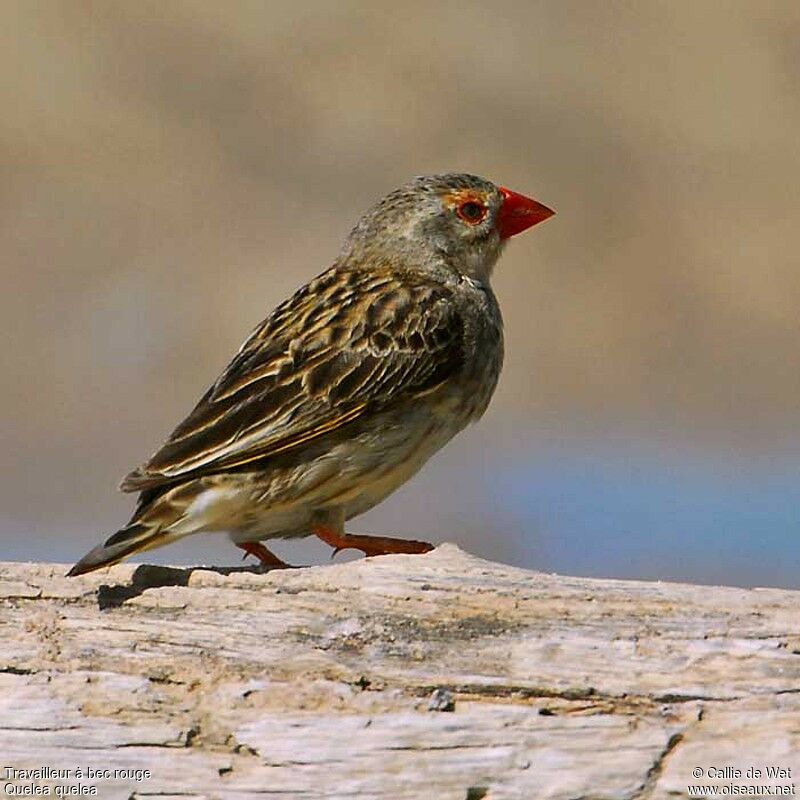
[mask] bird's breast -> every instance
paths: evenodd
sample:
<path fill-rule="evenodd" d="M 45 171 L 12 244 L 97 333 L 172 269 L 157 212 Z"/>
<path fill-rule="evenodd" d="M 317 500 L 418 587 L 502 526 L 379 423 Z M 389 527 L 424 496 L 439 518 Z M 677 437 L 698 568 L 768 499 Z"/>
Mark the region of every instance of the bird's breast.
<path fill-rule="evenodd" d="M 459 381 L 456 382 L 457 392 L 469 421 L 475 421 L 483 415 L 496 388 L 503 363 L 504 349 L 502 316 L 496 298 L 488 287 L 479 287 L 468 293 L 463 304 L 464 333 L 463 342 L 463 358 Z"/>

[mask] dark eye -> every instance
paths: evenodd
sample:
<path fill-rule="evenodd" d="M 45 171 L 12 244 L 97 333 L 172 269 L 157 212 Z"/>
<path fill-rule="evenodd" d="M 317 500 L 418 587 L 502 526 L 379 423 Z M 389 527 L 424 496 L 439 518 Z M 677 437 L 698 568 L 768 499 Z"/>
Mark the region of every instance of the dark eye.
<path fill-rule="evenodd" d="M 475 201 L 466 201 L 457 207 L 457 214 L 461 219 L 470 224 L 475 224 L 483 220 L 486 214 L 486 207 Z"/>

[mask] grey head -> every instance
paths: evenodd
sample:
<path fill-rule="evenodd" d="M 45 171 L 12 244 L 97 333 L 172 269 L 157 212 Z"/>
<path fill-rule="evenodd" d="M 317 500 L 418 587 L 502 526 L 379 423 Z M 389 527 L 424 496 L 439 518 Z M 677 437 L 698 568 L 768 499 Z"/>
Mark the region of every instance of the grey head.
<path fill-rule="evenodd" d="M 444 269 L 487 282 L 508 238 L 552 214 L 550 210 L 535 201 L 498 186 L 483 178 L 468 174 L 450 173 L 417 177 L 390 193 L 364 214 L 346 240 L 338 263 L 356 267 L 406 269 L 440 271 Z"/>

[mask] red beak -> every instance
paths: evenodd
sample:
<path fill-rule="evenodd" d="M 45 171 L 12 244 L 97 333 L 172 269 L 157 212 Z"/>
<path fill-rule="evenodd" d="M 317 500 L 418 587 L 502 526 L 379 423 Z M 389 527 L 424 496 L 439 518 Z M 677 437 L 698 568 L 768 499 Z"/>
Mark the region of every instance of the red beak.
<path fill-rule="evenodd" d="M 501 239 L 507 239 L 553 216 L 555 212 L 537 201 L 503 187 L 498 188 L 504 199 L 497 216 L 496 226 Z"/>

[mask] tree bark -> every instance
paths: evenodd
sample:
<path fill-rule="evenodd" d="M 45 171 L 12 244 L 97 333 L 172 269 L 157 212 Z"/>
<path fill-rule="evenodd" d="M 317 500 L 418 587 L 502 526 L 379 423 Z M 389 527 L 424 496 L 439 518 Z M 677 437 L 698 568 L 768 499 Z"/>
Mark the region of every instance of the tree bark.
<path fill-rule="evenodd" d="M 532 572 L 484 561 L 447 544 L 424 556 L 390 556 L 319 567 L 274 571 L 124 565 L 71 580 L 61 564 L 0 564 L 0 785 L 7 796 L 21 796 L 25 786 L 104 798 L 354 798 L 458 800 L 556 798 L 639 799 L 689 796 L 689 786 L 787 786 L 800 774 L 800 592 L 574 578 Z"/>

